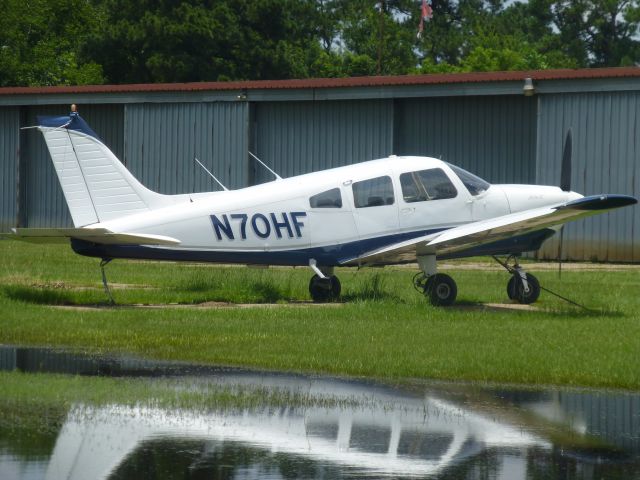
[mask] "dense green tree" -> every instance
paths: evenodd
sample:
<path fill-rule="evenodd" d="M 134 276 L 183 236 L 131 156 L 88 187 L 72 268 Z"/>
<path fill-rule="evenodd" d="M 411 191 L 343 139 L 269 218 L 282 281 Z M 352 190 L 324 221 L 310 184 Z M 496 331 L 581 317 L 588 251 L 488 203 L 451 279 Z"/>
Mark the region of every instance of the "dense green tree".
<path fill-rule="evenodd" d="M 506 7 L 501 0 L 463 0 L 457 1 L 445 0 L 434 3 L 434 17 L 429 22 L 419 46 L 423 54 L 418 71 L 426 72 L 519 70 L 574 67 L 579 64 L 560 50 L 561 42 L 559 34 L 551 27 L 552 15 L 545 15 L 544 10 L 536 11 L 531 3 L 513 3 Z"/>
<path fill-rule="evenodd" d="M 552 13 L 552 20 L 553 24 L 560 34 L 564 48 L 568 55 L 576 59 L 581 66 L 618 66 L 636 64 L 640 59 L 639 45 L 637 38 L 640 21 L 640 0 L 563 0 L 561 1 L 546 1 Z"/>
<path fill-rule="evenodd" d="M 83 61 L 79 54 L 80 49 L 89 33 L 97 26 L 100 20 L 100 11 L 87 1 L 79 0 L 0 0 L 0 86 L 35 86 L 102 83 L 103 79 L 101 65 L 91 60 Z"/>
<path fill-rule="evenodd" d="M 415 33 L 410 15 L 416 4 L 414 0 L 335 0 L 339 20 L 338 41 L 346 58 L 345 66 L 349 75 L 385 75 L 406 73 L 416 65 L 416 57 L 414 49 Z"/>
<path fill-rule="evenodd" d="M 168 0 L 131 2 L 127 0 L 103 0 L 102 4 L 107 13 L 107 21 L 91 38 L 83 52 L 88 58 L 92 58 L 102 65 L 108 81 L 115 83 L 138 82 L 179 82 L 205 80 L 290 78 L 308 76 L 308 52 L 319 52 L 317 36 L 312 25 L 316 4 L 311 0 L 262 0 L 258 2 L 247 0 L 205 1 L 194 0 L 184 1 Z"/>
<path fill-rule="evenodd" d="M 417 37 L 422 0 L 139 0 L 0 0 L 0 86 L 103 83 L 136 83 L 386 75 L 427 72 L 518 70 L 575 67 L 632 65 L 640 63 L 640 0 L 432 0 L 433 17 L 425 23 L 423 34 Z"/>

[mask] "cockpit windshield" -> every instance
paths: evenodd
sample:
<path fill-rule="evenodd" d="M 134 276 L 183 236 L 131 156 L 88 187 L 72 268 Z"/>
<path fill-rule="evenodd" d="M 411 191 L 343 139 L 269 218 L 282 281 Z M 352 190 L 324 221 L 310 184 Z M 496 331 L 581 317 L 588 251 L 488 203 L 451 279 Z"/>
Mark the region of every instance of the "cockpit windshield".
<path fill-rule="evenodd" d="M 489 189 L 489 187 L 492 185 L 479 177 L 461 168 L 451 164 L 447 162 L 447 164 L 454 172 L 459 178 L 468 190 L 472 196 L 476 196 L 480 194 Z"/>

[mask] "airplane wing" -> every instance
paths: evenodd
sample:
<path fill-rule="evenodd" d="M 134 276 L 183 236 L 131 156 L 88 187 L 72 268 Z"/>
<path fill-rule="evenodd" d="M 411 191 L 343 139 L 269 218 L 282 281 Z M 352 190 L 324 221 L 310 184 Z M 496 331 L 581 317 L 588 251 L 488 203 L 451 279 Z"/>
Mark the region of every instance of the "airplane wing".
<path fill-rule="evenodd" d="M 179 240 L 166 236 L 148 234 L 128 233 L 116 233 L 104 228 L 14 228 L 12 233 L 4 237 L 34 243 L 66 243 L 72 238 L 83 240 L 90 242 L 99 244 L 118 245 L 177 245 L 181 243 Z"/>
<path fill-rule="evenodd" d="M 429 254 L 444 255 L 459 253 L 480 246 L 523 235 L 610 210 L 637 203 L 634 197 L 623 195 L 598 195 L 585 197 L 561 204 L 533 209 L 470 223 L 414 239 L 393 244 L 364 254 L 358 257 L 345 260 L 344 265 L 387 263 L 399 263 L 414 260 L 417 256 Z"/>

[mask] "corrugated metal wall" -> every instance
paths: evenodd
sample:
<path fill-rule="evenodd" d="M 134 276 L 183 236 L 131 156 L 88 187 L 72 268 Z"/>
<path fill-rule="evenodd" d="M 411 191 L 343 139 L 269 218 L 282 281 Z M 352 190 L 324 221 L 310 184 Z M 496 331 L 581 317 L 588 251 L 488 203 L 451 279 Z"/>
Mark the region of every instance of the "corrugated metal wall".
<path fill-rule="evenodd" d="M 572 129 L 573 149 L 572 190 L 585 194 L 618 193 L 633 195 L 637 197 L 640 193 L 640 124 L 640 92 L 618 92 L 614 93 L 589 93 L 540 96 L 539 103 L 536 182 L 543 184 L 559 185 L 560 166 L 565 135 L 568 128 Z M 614 261 L 640 261 L 640 208 L 632 207 L 569 224 L 565 228 L 563 252 L 565 258 L 581 260 Z M 557 258 L 558 239 L 546 243 L 539 253 L 539 258 Z"/>
<path fill-rule="evenodd" d="M 246 155 L 250 149 L 283 177 L 398 154 L 432 155 L 462 166 L 494 183 L 525 183 L 558 184 L 564 132 L 570 125 L 573 129 L 574 160 L 573 189 L 588 194 L 607 192 L 640 195 L 640 124 L 640 91 L 605 93 L 544 94 L 529 98 L 522 96 L 481 96 L 329 101 L 162 103 L 84 105 L 80 112 L 111 149 L 147 187 L 167 194 L 217 190 L 217 184 L 192 160 L 196 156 L 231 189 L 272 179 L 269 173 Z M 2 202 L 0 210 L 0 228 L 4 231 L 16 224 L 16 193 L 17 153 L 20 149 L 22 225 L 32 227 L 71 226 L 71 220 L 41 134 L 32 129 L 18 133 L 18 126 L 35 125 L 35 116 L 67 114 L 69 105 L 52 106 L 4 107 L 0 109 L 0 138 Z M 566 226 L 565 257 L 582 260 L 640 261 L 640 210 L 637 206 Z M 552 239 L 541 252 L 541 258 L 556 258 L 557 244 Z"/>
<path fill-rule="evenodd" d="M 393 100 L 369 100 L 361 101 L 269 102 L 255 104 L 253 147 L 257 156 L 281 176 L 286 177 L 388 156 L 393 152 Z M 256 163 L 252 161 L 252 181 L 256 183 L 272 180 L 272 175 Z"/>
<path fill-rule="evenodd" d="M 148 188 L 166 194 L 186 193 L 219 190 L 213 179 L 193 160 L 196 156 L 228 189 L 248 186 L 247 166 L 249 110 L 247 102 L 214 102 L 210 103 L 126 104 L 125 139 L 125 163 L 132 173 Z"/>
<path fill-rule="evenodd" d="M 396 153 L 400 155 L 425 155 L 443 159 L 467 169 L 493 183 L 533 183 L 535 178 L 536 99 L 522 96 L 501 96 L 471 97 L 447 97 L 396 100 Z"/>
<path fill-rule="evenodd" d="M 15 226 L 17 211 L 16 196 L 17 192 L 18 170 L 19 138 L 20 133 L 19 128 L 20 124 L 19 119 L 20 113 L 19 108 L 0 108 L 0 232 L 7 232 L 11 227 Z"/>
<path fill-rule="evenodd" d="M 21 183 L 22 191 L 23 226 L 36 227 L 72 226 L 72 221 L 45 143 L 40 132 L 34 129 L 21 131 L 21 159 L 24 178 Z M 82 107 L 80 113 L 109 148 L 121 159 L 123 150 L 123 107 L 119 105 L 88 105 Z M 69 105 L 41 106 L 25 107 L 23 111 L 25 126 L 37 125 L 36 116 L 45 115 L 66 115 L 69 111 Z"/>

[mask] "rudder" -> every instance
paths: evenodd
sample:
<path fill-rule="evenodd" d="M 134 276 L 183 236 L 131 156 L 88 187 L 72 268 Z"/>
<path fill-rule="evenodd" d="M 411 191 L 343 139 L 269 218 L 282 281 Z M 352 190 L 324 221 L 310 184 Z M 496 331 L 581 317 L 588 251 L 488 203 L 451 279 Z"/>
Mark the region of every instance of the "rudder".
<path fill-rule="evenodd" d="M 80 227 L 151 210 L 174 203 L 170 196 L 159 194 L 148 189 L 138 182 L 111 151 L 101 142 L 96 134 L 75 111 L 68 116 L 56 117 L 38 117 L 38 129 L 42 132 L 48 148 L 75 226 Z"/>

